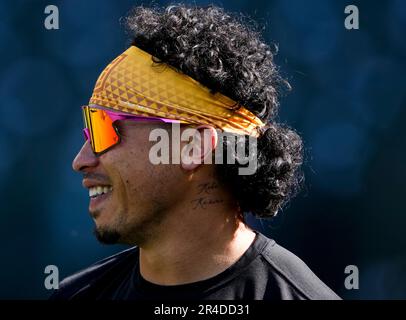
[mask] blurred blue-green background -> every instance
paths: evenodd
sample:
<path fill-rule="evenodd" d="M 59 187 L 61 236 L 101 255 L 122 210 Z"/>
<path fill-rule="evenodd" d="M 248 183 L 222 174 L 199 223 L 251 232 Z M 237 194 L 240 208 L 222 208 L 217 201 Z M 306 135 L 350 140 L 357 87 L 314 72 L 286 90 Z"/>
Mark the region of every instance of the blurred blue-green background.
<path fill-rule="evenodd" d="M 265 40 L 279 44 L 278 63 L 294 89 L 282 102 L 279 119 L 297 129 L 302 134 L 307 150 L 307 160 L 305 165 L 306 187 L 294 201 L 273 221 L 249 221 L 255 226 L 303 259 L 323 281 L 345 299 L 406 299 L 406 212 L 405 208 L 406 152 L 405 126 L 406 118 L 406 2 L 402 0 L 373 1 L 277 0 L 240 0 L 219 2 L 195 1 L 196 4 L 220 4 L 227 10 L 244 13 L 265 26 L 264 34 Z M 99 73 L 115 57 L 127 48 L 128 39 L 119 21 L 137 1 L 104 1 L 98 0 L 40 1 L 0 1 L 0 181 L 1 201 L 0 224 L 0 299 L 43 299 L 51 294 L 44 287 L 44 267 L 51 264 L 58 266 L 61 278 L 124 248 L 120 246 L 110 247 L 99 245 L 92 234 L 93 224 L 87 213 L 88 199 L 87 191 L 81 187 L 81 176 L 72 171 L 71 162 L 83 142 L 80 106 L 87 102 Z M 357 5 L 360 13 L 360 30 L 344 29 L 344 7 L 350 4 Z M 58 5 L 60 18 L 58 31 L 44 28 L 44 8 L 50 4 Z M 345 290 L 346 265 L 357 265 L 360 273 L 359 290 Z M 155 1 L 161 5 L 169 2 Z"/>

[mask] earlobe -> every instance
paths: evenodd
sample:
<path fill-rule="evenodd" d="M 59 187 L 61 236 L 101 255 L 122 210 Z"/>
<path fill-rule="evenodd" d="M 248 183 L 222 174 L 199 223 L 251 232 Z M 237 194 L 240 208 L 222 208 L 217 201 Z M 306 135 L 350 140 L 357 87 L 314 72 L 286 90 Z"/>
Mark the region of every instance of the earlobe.
<path fill-rule="evenodd" d="M 212 164 L 212 155 L 217 146 L 218 140 L 218 136 L 217 132 L 215 128 L 209 125 L 200 125 L 199 127 L 186 129 L 182 134 L 182 141 L 188 141 L 190 141 L 181 149 L 181 165 L 184 170 L 194 170 L 202 164 Z M 186 136 L 186 140 L 183 137 Z"/>

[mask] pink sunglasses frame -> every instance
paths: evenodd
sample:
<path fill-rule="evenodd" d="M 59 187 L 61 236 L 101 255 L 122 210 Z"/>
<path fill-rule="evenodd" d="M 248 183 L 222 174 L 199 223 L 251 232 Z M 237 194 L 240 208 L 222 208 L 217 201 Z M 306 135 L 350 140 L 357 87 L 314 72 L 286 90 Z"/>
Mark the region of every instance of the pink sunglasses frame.
<path fill-rule="evenodd" d="M 117 128 L 114 123 L 119 120 L 129 120 L 139 122 L 153 122 L 176 123 L 185 123 L 179 120 L 156 117 L 139 116 L 127 113 L 117 111 L 105 108 L 100 106 L 92 105 L 90 106 L 86 105 L 81 107 L 82 108 L 89 107 L 104 110 L 109 116 L 112 120 L 113 127 L 117 134 L 119 138 L 118 142 L 105 150 L 101 152 L 94 152 L 96 156 L 98 156 L 106 152 L 121 142 L 121 137 L 119 132 Z M 84 128 L 83 131 L 85 141 L 91 141 L 90 136 L 90 132 L 88 128 Z"/>

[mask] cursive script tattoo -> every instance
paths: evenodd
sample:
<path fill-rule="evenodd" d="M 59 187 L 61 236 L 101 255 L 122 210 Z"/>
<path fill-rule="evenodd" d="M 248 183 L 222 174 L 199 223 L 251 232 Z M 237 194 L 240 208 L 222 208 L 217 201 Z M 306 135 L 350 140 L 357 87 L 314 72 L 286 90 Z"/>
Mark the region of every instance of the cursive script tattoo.
<path fill-rule="evenodd" d="M 223 203 L 223 200 L 221 199 L 212 199 L 205 197 L 201 197 L 191 201 L 194 205 L 193 210 L 200 208 L 203 209 L 207 209 L 208 206 L 217 204 L 222 203 Z"/>
<path fill-rule="evenodd" d="M 218 183 L 214 182 L 205 182 L 207 183 L 202 183 L 198 185 L 198 193 L 199 195 L 206 194 L 211 194 L 213 190 L 217 189 L 218 187 Z"/>

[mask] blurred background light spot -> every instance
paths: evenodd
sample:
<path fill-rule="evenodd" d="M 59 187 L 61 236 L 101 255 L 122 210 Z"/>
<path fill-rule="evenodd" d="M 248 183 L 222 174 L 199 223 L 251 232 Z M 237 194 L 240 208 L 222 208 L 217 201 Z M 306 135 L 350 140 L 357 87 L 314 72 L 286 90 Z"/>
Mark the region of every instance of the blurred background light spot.
<path fill-rule="evenodd" d="M 387 16 L 386 20 L 388 25 L 388 30 L 387 34 L 392 41 L 397 47 L 403 51 L 403 57 L 406 57 L 406 43 L 405 38 L 406 38 L 405 34 L 406 30 L 406 2 L 403 0 L 394 0 L 390 2 L 390 7 L 387 12 Z"/>
<path fill-rule="evenodd" d="M 323 128 L 316 131 L 316 134 L 312 141 L 313 148 L 314 162 L 318 169 L 337 169 L 353 167 L 353 166 L 358 165 L 365 160 L 365 150 L 367 141 L 366 141 L 364 133 L 360 128 L 348 122 L 327 125 Z"/>
<path fill-rule="evenodd" d="M 388 128 L 396 117 L 405 101 L 406 97 L 405 82 L 405 68 L 395 60 L 381 57 L 377 58 L 373 57 L 360 62 L 356 66 L 349 80 L 351 82 L 348 103 L 356 116 L 358 123 L 363 123 L 374 130 Z"/>
<path fill-rule="evenodd" d="M 123 28 L 120 27 L 119 18 L 127 12 L 119 12 L 116 2 L 110 1 L 85 1 L 71 0 L 63 3 L 60 7 L 60 15 L 61 25 L 58 35 L 51 36 L 47 42 L 48 49 L 60 58 L 71 67 L 76 68 L 94 66 L 100 67 L 114 59 L 118 53 L 113 48 L 122 47 L 124 52 L 125 45 Z M 50 35 L 46 32 L 45 36 Z"/>
<path fill-rule="evenodd" d="M 13 148 L 11 146 L 12 142 L 8 139 L 7 138 L 5 134 L 0 129 L 0 148 L 1 152 L 0 163 L 0 186 L 3 186 L 5 182 L 6 174 L 8 174 L 11 167 L 14 161 L 15 156 L 15 152 L 13 152 Z"/>
<path fill-rule="evenodd" d="M 66 111 L 66 106 L 69 102 L 71 97 L 69 83 L 64 76 L 64 72 L 55 65 L 47 61 L 28 58 L 12 63 L 4 73 L 0 83 L 0 94 L 2 98 L 2 102 L 0 105 L 0 125 L 8 131 L 18 135 L 28 136 L 46 133 L 55 128 L 63 119 Z"/>
<path fill-rule="evenodd" d="M 406 268 L 406 262 L 405 258 L 389 257 L 387 259 L 371 263 L 360 270 L 360 287 L 363 286 L 363 292 L 362 299 L 404 299 L 404 293 L 406 289 L 406 276 L 405 272 Z"/>
<path fill-rule="evenodd" d="M 12 27 L 8 25 L 4 24 L 0 24 L 0 40 L 2 44 L 0 47 L 0 54 L 2 59 L 2 63 L 0 63 L 0 70 L 6 68 L 14 59 L 18 58 L 19 55 L 23 54 L 23 46 L 22 42 L 18 40 L 18 35 Z M 0 72 L 0 79 L 3 78 L 3 72 Z"/>
<path fill-rule="evenodd" d="M 362 129 L 349 122 L 341 122 L 343 123 L 324 124 L 324 128 L 319 129 L 315 131 L 308 144 L 312 146 L 311 152 L 313 160 L 310 164 L 315 174 L 310 177 L 315 179 L 315 183 L 322 189 L 329 192 L 344 196 L 352 195 L 361 191 L 362 185 L 362 168 L 368 156 L 368 142 Z"/>
<path fill-rule="evenodd" d="M 337 10 L 332 2 L 320 0 L 315 0 L 310 3 L 306 1 L 279 0 L 275 2 L 273 9 L 282 15 L 292 27 L 282 31 L 288 34 L 290 45 L 289 49 L 289 54 L 302 61 L 314 63 L 320 63 L 324 60 L 330 58 L 333 51 L 336 49 L 341 37 L 340 31 L 343 27 L 342 13 Z M 292 10 L 293 6 L 296 9 Z"/>

